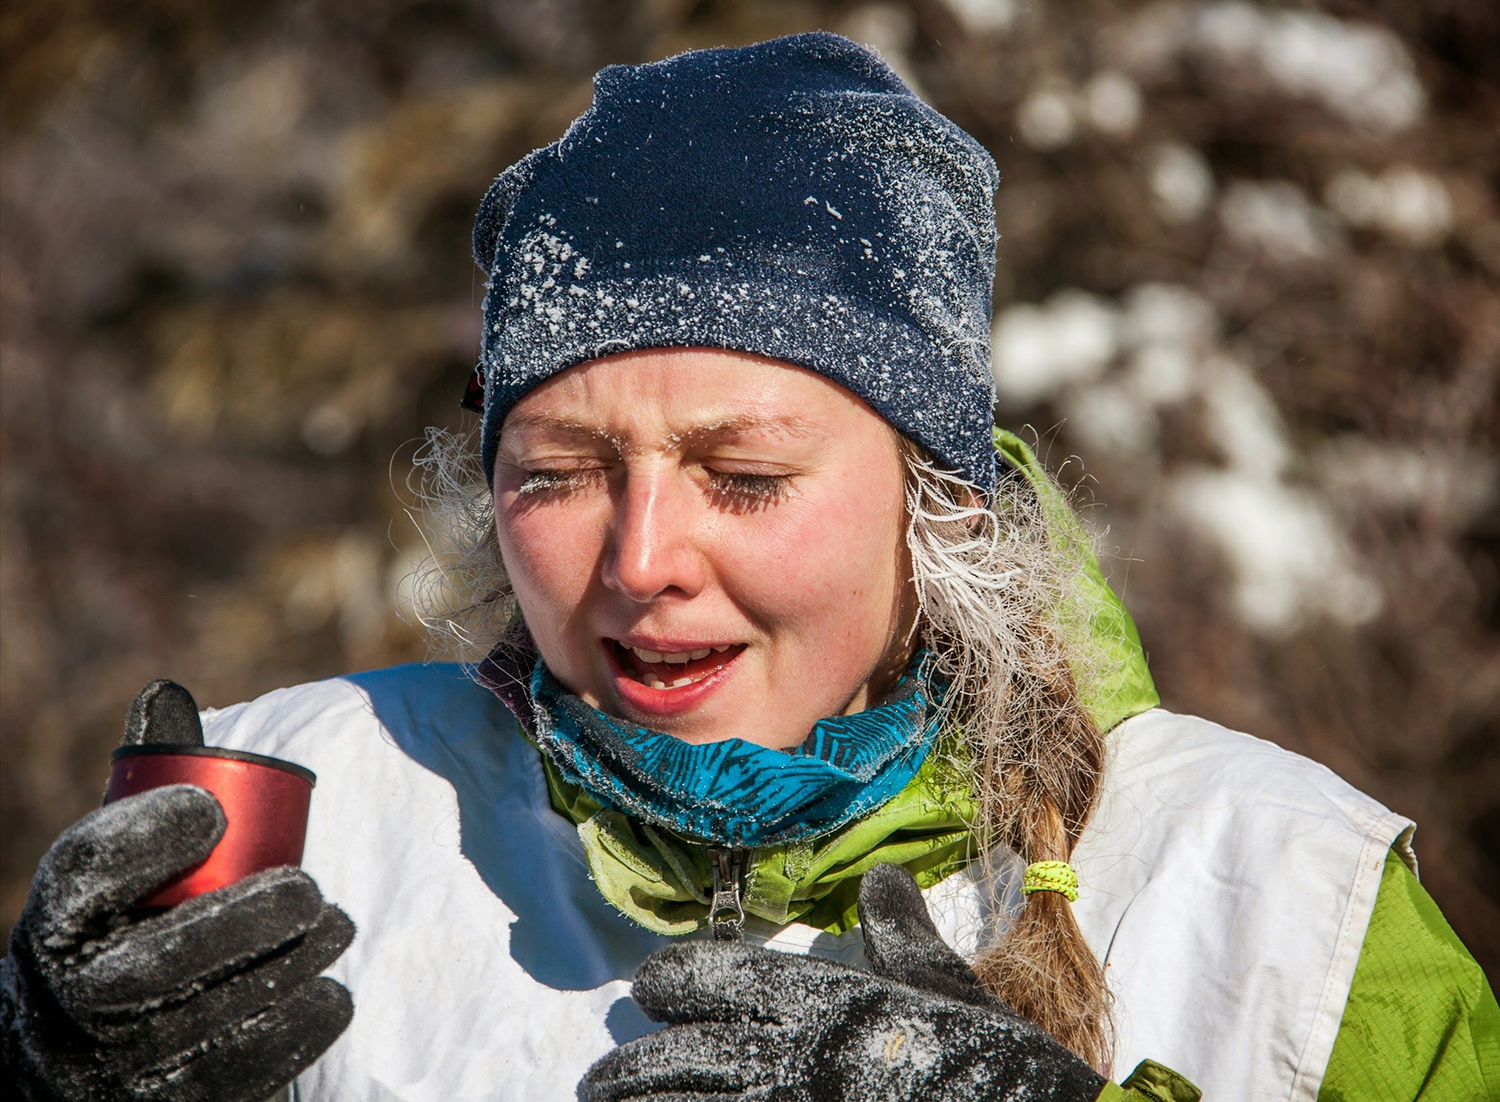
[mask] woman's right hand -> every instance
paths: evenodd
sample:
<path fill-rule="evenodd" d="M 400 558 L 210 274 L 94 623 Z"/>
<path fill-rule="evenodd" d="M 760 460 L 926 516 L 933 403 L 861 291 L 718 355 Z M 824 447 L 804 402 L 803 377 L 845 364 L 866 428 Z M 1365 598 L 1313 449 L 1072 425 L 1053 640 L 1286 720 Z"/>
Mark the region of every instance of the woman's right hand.
<path fill-rule="evenodd" d="M 670 1099 L 764 1099 L 776 1102 L 1019 1102 L 1023 1099 L 1095 1102 L 1107 1081 L 1049 1035 L 985 990 L 964 960 L 942 941 L 910 872 L 883 863 L 866 872 L 860 889 L 859 914 L 871 971 L 812 956 L 780 952 L 739 941 L 687 941 L 656 951 L 641 965 L 631 992 L 648 1017 L 668 1026 L 618 1047 L 593 1065 L 580 1086 L 586 1102 L 666 1102 Z"/>
<path fill-rule="evenodd" d="M 0 1041 L 10 1074 L 30 1102 L 80 1102 L 98 1099 L 155 1099 L 167 1102 L 262 1102 L 316 1059 L 348 1025 L 354 1008 L 347 988 L 319 974 L 349 945 L 355 927 L 340 909 L 324 902 L 314 880 L 294 867 L 273 868 L 146 917 L 131 908 L 173 876 L 204 860 L 221 836 L 226 822 L 216 798 L 201 788 L 176 784 L 121 799 L 83 818 L 60 837 L 40 864 L 0 973 Z"/>

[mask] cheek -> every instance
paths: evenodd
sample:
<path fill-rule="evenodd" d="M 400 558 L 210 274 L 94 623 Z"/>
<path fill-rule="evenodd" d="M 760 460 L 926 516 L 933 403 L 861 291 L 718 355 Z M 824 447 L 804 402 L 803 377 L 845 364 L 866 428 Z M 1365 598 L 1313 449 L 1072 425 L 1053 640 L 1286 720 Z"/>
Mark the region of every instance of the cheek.
<path fill-rule="evenodd" d="M 497 534 L 505 570 L 533 633 L 544 636 L 556 635 L 588 587 L 597 558 L 600 528 L 593 518 L 556 505 L 532 509 L 519 508 L 502 497 L 496 516 Z"/>
<path fill-rule="evenodd" d="M 884 508 L 872 507 L 870 487 L 835 487 L 814 497 L 789 502 L 764 518 L 751 538 L 725 541 L 735 558 L 734 574 L 740 578 L 743 597 L 755 605 L 768 623 L 775 623 L 814 644 L 884 649 L 899 580 L 897 546 L 903 537 L 904 513 L 896 497 Z"/>

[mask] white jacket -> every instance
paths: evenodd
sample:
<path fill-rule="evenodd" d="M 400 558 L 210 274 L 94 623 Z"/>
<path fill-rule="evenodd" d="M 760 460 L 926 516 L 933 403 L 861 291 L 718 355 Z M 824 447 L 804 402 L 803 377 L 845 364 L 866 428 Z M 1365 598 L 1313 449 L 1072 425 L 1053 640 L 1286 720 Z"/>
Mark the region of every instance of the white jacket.
<path fill-rule="evenodd" d="M 352 990 L 356 1012 L 350 1029 L 293 1087 L 299 1101 L 573 1102 L 582 1072 L 608 1050 L 653 1028 L 629 998 L 629 980 L 642 958 L 669 940 L 630 923 L 591 884 L 573 824 L 551 809 L 538 758 L 503 705 L 452 664 L 398 667 L 276 691 L 256 701 L 204 714 L 207 743 L 286 758 L 317 772 L 304 864 L 328 898 L 349 912 L 360 932 L 330 973 Z M 1074 911 L 1116 994 L 1117 1080 L 1148 1056 L 1192 1079 L 1210 1100 L 1315 1099 L 1329 1057 L 1390 845 L 1405 847 L 1412 825 L 1305 758 L 1203 720 L 1155 709 L 1113 730 L 1101 802 L 1073 857 L 1082 889 Z M 1017 905 L 1019 862 L 1011 855 L 992 882 L 958 873 L 926 892 L 939 929 L 963 952 L 973 952 L 982 922 Z M 860 932 L 834 936 L 795 924 L 781 929 L 752 923 L 748 932 L 776 948 L 863 963 Z"/>

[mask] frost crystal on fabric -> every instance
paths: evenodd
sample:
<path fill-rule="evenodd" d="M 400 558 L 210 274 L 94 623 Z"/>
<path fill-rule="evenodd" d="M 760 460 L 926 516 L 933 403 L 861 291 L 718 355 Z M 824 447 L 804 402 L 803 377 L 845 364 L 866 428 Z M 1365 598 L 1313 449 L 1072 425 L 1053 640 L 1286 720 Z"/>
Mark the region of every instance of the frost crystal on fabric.
<path fill-rule="evenodd" d="M 935 1102 L 1091 1102 L 1099 1097 L 1106 1081 L 1041 1029 L 983 990 L 969 966 L 941 940 L 915 882 L 906 871 L 888 864 L 871 867 L 860 890 L 859 911 L 872 966 L 869 973 L 836 961 L 785 953 L 740 942 L 686 941 L 658 951 L 643 961 L 632 987 L 633 997 L 647 1016 L 667 1028 L 624 1044 L 594 1064 L 579 1087 L 584 1102 L 646 1102 L 668 1098 L 773 1098 L 780 1102 L 861 1102 L 871 1099 Z"/>
<path fill-rule="evenodd" d="M 909 672 L 883 705 L 854 714 L 821 720 L 800 745 L 784 752 L 733 738 L 700 746 L 606 716 L 567 691 L 539 660 L 531 681 L 538 744 L 570 783 L 580 786 L 604 805 L 695 838 L 733 847 L 754 847 L 814 837 L 833 831 L 887 802 L 913 779 L 930 750 L 937 733 L 923 676 Z"/>
<path fill-rule="evenodd" d="M 42 860 L 0 970 L 0 1054 L 21 1098 L 51 1102 L 91 1102 L 96 1099 L 165 1102 L 262 1102 L 311 1064 L 348 1027 L 353 1010 L 348 989 L 320 974 L 348 947 L 356 932 L 346 913 L 324 900 L 310 876 L 290 867 L 270 868 L 157 913 L 134 905 L 173 876 L 202 862 L 225 831 L 225 815 L 212 794 L 190 785 L 171 785 L 131 795 L 93 812 L 65 831 Z M 140 694 L 126 737 L 152 741 L 157 717 L 179 728 L 198 719 L 177 706 L 192 699 L 179 687 L 157 681 Z"/>
<path fill-rule="evenodd" d="M 893 425 L 988 492 L 994 485 L 989 327 L 995 251 L 993 196 L 999 176 L 991 156 L 967 133 L 915 97 L 880 58 L 842 37 L 819 31 L 746 47 L 693 51 L 654 64 L 606 67 L 596 75 L 593 104 L 557 142 L 535 151 L 497 178 L 480 206 L 474 230 L 475 258 L 487 274 L 481 370 L 485 381 L 482 454 L 491 475 L 499 429 L 509 409 L 529 390 L 571 365 L 634 348 L 703 346 L 751 352 L 802 365 L 853 391 Z"/>

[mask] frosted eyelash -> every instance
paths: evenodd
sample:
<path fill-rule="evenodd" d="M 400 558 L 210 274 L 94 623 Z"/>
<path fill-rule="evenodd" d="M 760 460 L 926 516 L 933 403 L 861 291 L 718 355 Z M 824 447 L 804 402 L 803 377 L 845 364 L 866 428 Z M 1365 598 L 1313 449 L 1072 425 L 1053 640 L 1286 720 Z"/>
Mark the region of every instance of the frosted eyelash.
<path fill-rule="evenodd" d="M 781 499 L 786 495 L 791 477 L 783 475 L 769 475 L 732 472 L 711 472 L 709 481 L 717 493 L 742 500 L 752 499 L 758 502 L 772 503 Z"/>
<path fill-rule="evenodd" d="M 787 493 L 790 477 L 783 475 L 769 475 L 735 472 L 711 472 L 709 478 L 711 487 L 717 495 L 738 501 L 769 504 L 781 500 Z M 528 495 L 553 493 L 571 490 L 599 474 L 596 470 L 585 469 L 581 470 L 541 470 L 529 472 L 517 489 L 517 494 Z"/>
<path fill-rule="evenodd" d="M 528 473 L 517 489 L 518 494 L 535 494 L 561 491 L 575 488 L 584 480 L 598 473 L 590 470 L 539 470 Z"/>

